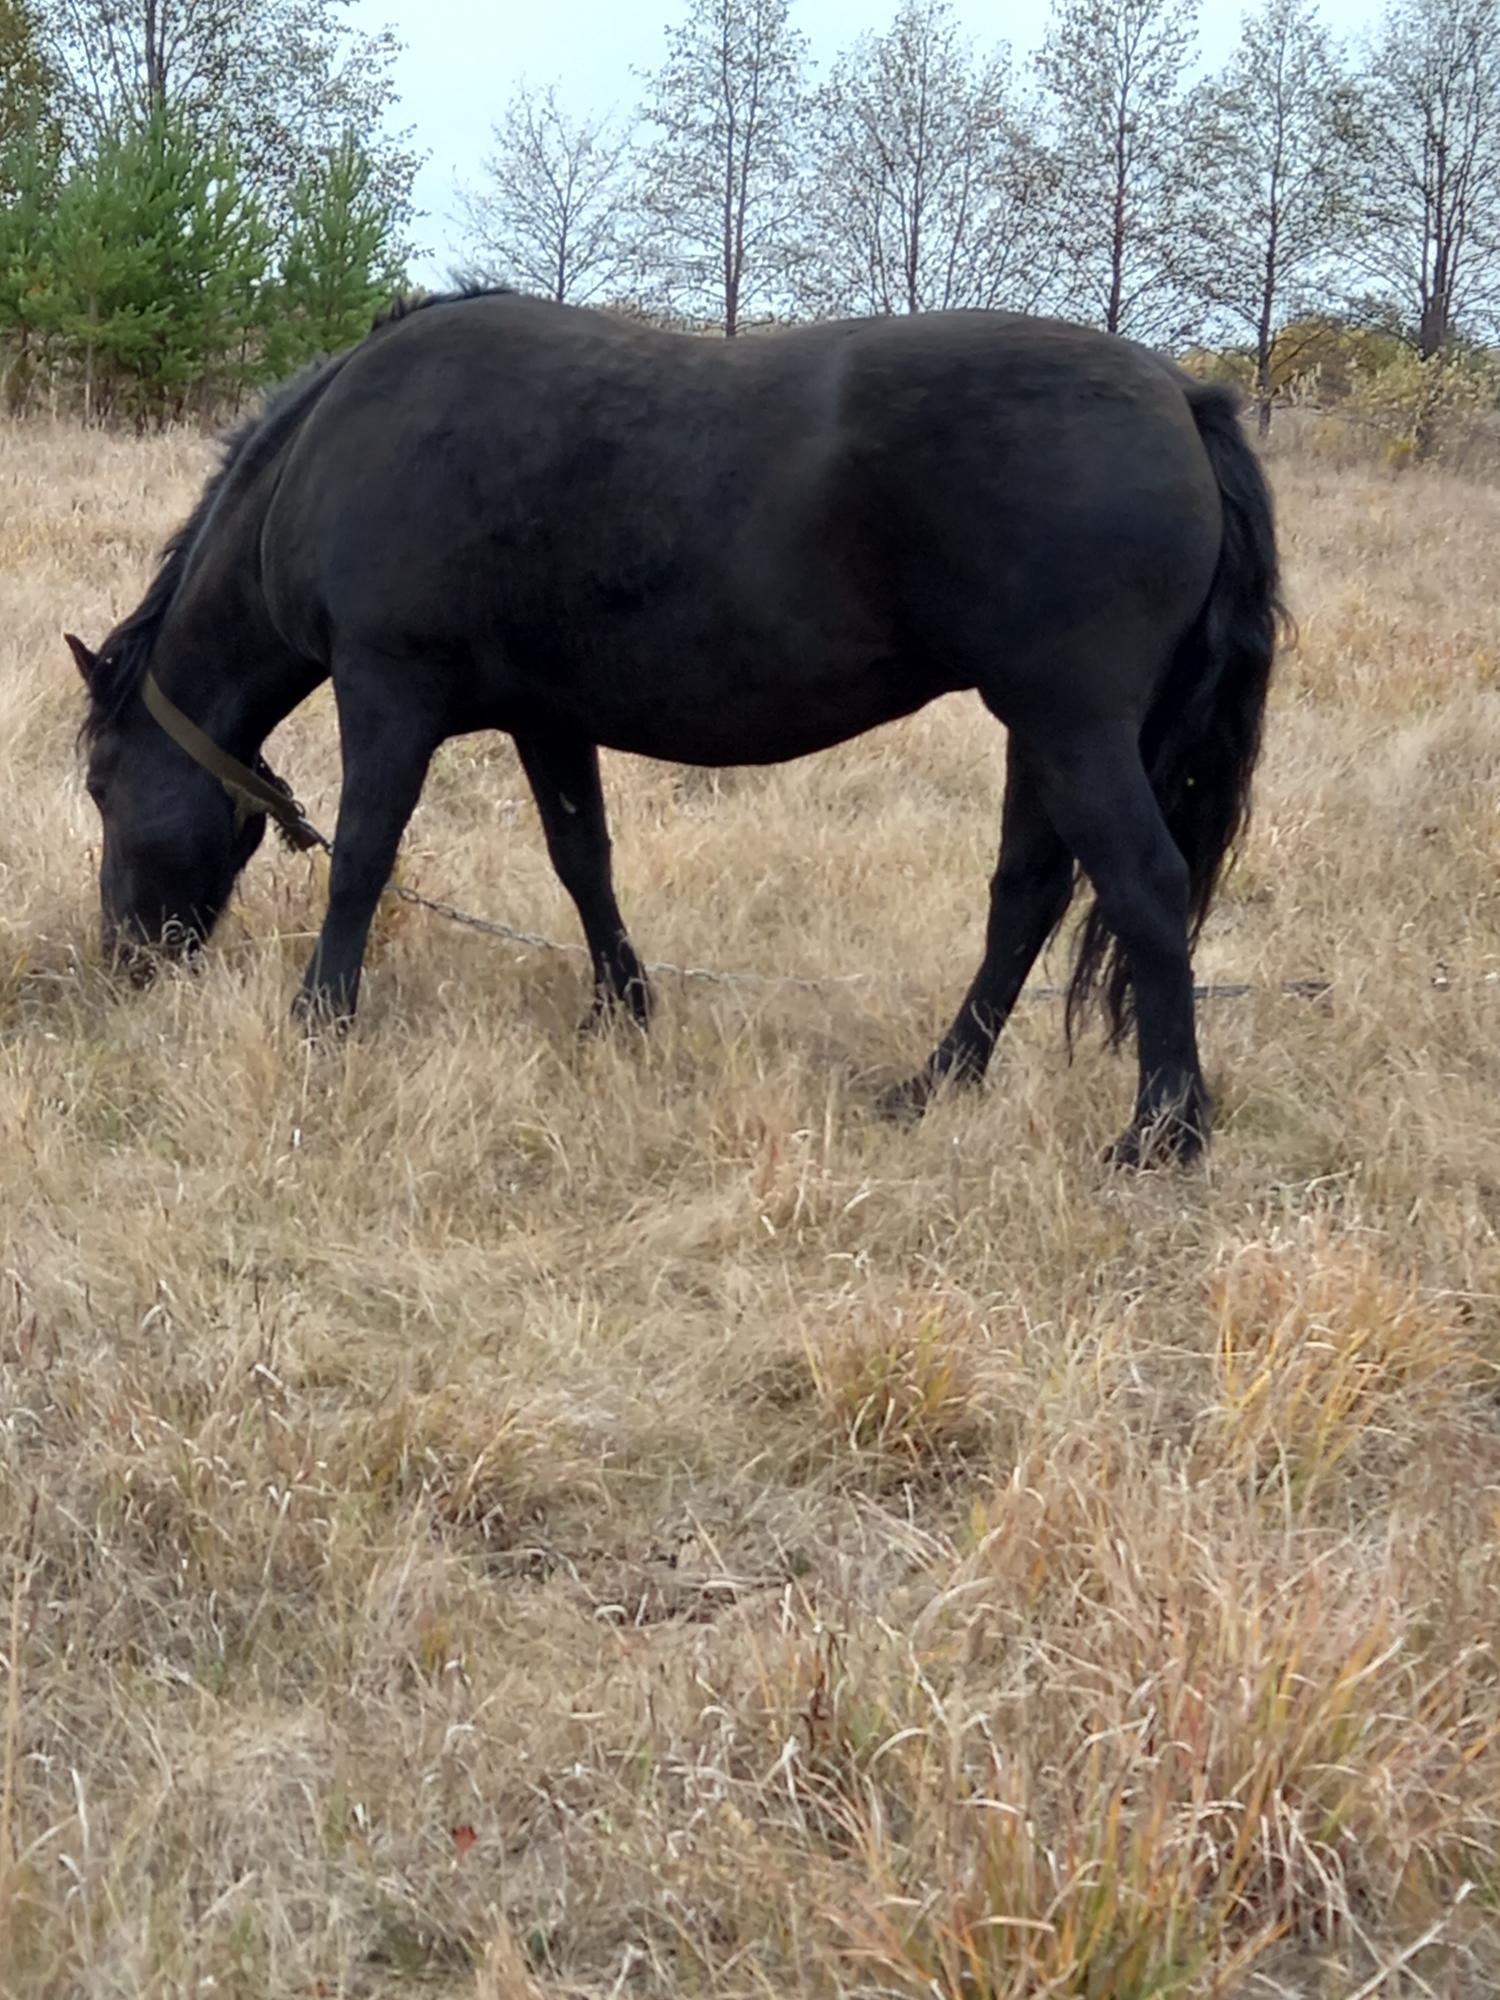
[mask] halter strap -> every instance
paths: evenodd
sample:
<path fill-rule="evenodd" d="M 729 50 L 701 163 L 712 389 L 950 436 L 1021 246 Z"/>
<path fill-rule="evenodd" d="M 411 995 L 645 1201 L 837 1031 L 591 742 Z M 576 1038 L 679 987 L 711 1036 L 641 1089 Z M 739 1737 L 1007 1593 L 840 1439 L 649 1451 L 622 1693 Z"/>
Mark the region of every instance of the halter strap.
<path fill-rule="evenodd" d="M 299 851 L 327 845 L 285 783 L 276 777 L 262 758 L 254 769 L 228 754 L 166 696 L 148 670 L 142 682 L 141 694 L 146 708 L 158 725 L 201 767 L 217 779 L 235 806 L 235 825 L 237 833 L 252 814 L 259 811 L 274 820 L 287 843 Z"/>

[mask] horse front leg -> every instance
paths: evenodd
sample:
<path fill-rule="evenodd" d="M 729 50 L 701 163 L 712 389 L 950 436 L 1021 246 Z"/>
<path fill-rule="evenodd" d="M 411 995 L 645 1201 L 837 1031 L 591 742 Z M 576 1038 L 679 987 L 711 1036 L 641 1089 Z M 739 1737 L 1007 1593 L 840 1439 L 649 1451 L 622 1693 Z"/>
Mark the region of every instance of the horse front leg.
<path fill-rule="evenodd" d="M 343 779 L 330 873 L 329 895 L 324 921 L 294 1005 L 294 1014 L 308 1023 L 346 1024 L 355 1014 L 369 932 L 379 900 L 391 877 L 402 835 L 419 798 L 441 732 L 426 718 L 411 713 L 410 700 L 383 702 L 361 684 L 357 700 L 339 699 Z"/>

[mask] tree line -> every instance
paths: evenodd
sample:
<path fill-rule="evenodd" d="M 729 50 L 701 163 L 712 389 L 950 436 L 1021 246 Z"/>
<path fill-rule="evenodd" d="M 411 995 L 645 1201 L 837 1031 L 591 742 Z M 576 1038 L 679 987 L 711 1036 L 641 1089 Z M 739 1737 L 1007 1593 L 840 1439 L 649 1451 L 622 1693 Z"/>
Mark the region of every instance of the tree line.
<path fill-rule="evenodd" d="M 947 0 L 901 0 L 893 16 L 814 74 L 792 0 L 687 0 L 660 67 L 643 78 L 638 110 L 624 123 L 571 109 L 555 90 L 518 85 L 497 122 L 483 180 L 465 197 L 471 262 L 489 275 L 565 300 L 618 303 L 734 333 L 756 318 L 994 306 L 1072 316 L 1177 352 L 1210 345 L 1255 388 L 1265 424 L 1279 382 L 1345 331 L 1362 363 L 1405 372 L 1420 396 L 1443 396 L 1500 328 L 1500 0 L 1395 0 L 1356 47 L 1330 33 L 1312 0 L 1257 0 L 1224 67 L 1205 78 L 1195 68 L 1197 0 L 1056 0 L 1044 44 L 1029 63 L 969 39 Z"/>
<path fill-rule="evenodd" d="M 92 417 L 145 424 L 233 410 L 248 391 L 357 338 L 403 278 L 415 159 L 405 135 L 392 132 L 394 39 L 351 30 L 334 0 L 0 0 L 0 387 L 10 409 L 67 406 Z"/>
<path fill-rule="evenodd" d="M 792 0 L 681 0 L 660 65 L 636 76 L 632 112 L 607 118 L 569 105 L 557 88 L 517 84 L 501 108 L 481 178 L 463 193 L 467 274 L 734 336 L 759 321 L 994 305 L 1076 317 L 1242 375 L 1268 421 L 1277 389 L 1311 365 L 1403 385 L 1422 407 L 1476 388 L 1500 331 L 1500 0 L 1395 0 L 1355 46 L 1330 33 L 1312 0 L 1255 0 L 1225 65 L 1202 76 L 1195 58 L 1197 0 L 1056 0 L 1043 47 L 1027 62 L 966 36 L 948 0 L 898 0 L 894 13 L 815 72 Z M 252 386 L 358 336 L 405 268 L 417 158 L 395 118 L 394 39 L 352 29 L 338 0 L 0 0 L 0 364 L 12 408 L 45 399 L 140 422 L 224 409 Z"/>

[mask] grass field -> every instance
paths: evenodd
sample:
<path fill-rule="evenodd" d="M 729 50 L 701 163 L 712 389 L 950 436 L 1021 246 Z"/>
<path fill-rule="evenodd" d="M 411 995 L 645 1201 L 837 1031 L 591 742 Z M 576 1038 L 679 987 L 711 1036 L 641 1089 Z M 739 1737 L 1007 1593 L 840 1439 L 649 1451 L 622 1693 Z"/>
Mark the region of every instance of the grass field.
<path fill-rule="evenodd" d="M 79 692 L 60 629 L 94 639 L 134 600 L 210 459 L 206 445 L 0 430 L 0 1992 L 9 2000 L 303 1996 L 938 1996 L 1483 1996 L 1500 1976 L 1500 488 L 1276 463 L 1300 648 L 1281 668 L 1253 833 L 1200 949 L 1199 974 L 1260 989 L 1205 1005 L 1202 1032 L 1221 1125 L 1207 1171 L 1124 1179 L 1097 1164 L 1130 1106 L 1132 1064 L 1088 1041 L 1067 1064 L 1056 1002 L 1023 1005 L 987 1091 L 899 1132 L 870 1115 L 875 1090 L 924 1055 L 976 959 L 1003 776 L 1001 737 L 966 699 L 794 768 L 710 775 L 608 761 L 623 906 L 652 959 L 873 980 L 811 992 L 664 982 L 656 1039 L 579 1043 L 580 962 L 503 948 L 405 911 L 384 929 L 358 1032 L 342 1049 L 309 1049 L 286 1014 L 321 894 L 316 871 L 268 842 L 202 972 L 123 997 L 96 959 L 94 819 L 73 754 Z M 407 842 L 405 880 L 560 939 L 576 934 L 506 741 L 449 745 Z M 274 755 L 324 825 L 337 798 L 333 719 L 321 697 L 277 734 Z M 1287 979 L 1331 979 L 1324 1001 L 1282 995 Z"/>

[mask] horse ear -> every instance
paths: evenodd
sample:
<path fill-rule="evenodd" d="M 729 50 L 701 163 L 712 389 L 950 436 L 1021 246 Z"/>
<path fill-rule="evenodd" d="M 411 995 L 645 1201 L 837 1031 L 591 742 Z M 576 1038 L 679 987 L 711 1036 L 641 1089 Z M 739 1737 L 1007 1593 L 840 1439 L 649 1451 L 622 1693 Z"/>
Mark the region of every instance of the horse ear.
<path fill-rule="evenodd" d="M 91 689 L 94 684 L 94 669 L 98 664 L 98 654 L 91 652 L 77 636 L 71 632 L 64 632 L 63 636 L 68 640 L 68 652 L 74 656 L 74 663 L 84 678 L 84 686 Z"/>
<path fill-rule="evenodd" d="M 64 633 L 64 637 L 86 686 L 91 686 L 95 669 L 97 665 L 97 656 L 81 639 L 70 633 Z"/>

